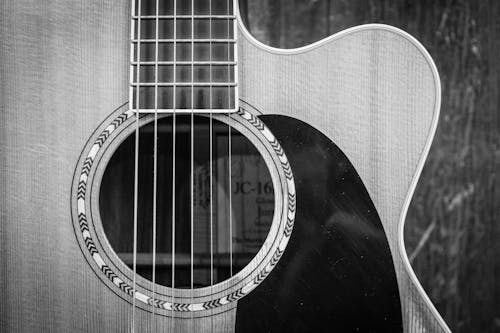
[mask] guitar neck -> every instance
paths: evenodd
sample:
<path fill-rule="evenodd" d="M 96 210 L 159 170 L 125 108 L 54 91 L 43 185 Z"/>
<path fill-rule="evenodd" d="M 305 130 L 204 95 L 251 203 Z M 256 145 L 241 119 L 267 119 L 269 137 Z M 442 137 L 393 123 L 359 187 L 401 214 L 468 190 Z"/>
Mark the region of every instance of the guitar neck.
<path fill-rule="evenodd" d="M 237 111 L 238 90 L 237 85 L 236 25 L 233 0 L 133 0 L 131 23 L 130 72 L 130 85 L 129 98 L 132 108 L 141 112 L 204 112 L 225 113 Z"/>

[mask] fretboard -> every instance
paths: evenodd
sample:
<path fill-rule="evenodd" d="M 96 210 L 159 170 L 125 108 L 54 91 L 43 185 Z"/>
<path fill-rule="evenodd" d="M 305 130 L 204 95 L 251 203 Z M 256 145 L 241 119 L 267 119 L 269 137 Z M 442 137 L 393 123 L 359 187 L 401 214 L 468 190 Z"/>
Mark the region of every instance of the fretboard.
<path fill-rule="evenodd" d="M 233 0 L 132 0 L 130 91 L 131 108 L 144 112 L 221 112 L 234 112 L 237 108 L 236 22 L 234 14 Z"/>

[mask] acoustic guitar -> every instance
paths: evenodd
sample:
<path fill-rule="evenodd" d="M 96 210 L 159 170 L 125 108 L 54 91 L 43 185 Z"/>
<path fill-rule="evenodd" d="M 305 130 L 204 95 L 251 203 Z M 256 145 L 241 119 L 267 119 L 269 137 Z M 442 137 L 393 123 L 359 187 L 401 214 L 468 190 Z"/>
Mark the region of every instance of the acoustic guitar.
<path fill-rule="evenodd" d="M 2 332 L 450 332 L 424 292 L 410 266 L 404 246 L 403 231 L 406 213 L 436 129 L 440 105 L 440 81 L 435 65 L 423 46 L 408 34 L 391 26 L 372 24 L 353 27 L 305 47 L 284 50 L 263 45 L 250 34 L 241 21 L 237 1 L 217 0 L 49 1 L 1 1 L 1 88 L 0 315 Z"/>

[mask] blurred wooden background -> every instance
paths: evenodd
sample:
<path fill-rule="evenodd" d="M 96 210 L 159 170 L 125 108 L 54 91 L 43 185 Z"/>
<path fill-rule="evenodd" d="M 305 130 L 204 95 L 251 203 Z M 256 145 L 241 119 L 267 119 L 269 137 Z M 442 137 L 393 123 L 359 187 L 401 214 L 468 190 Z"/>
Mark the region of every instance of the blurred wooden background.
<path fill-rule="evenodd" d="M 500 166 L 500 0 L 421 0 L 240 0 L 240 8 L 250 30 L 260 41 L 277 47 L 290 48 L 305 45 L 349 27 L 365 23 L 385 23 L 401 28 L 419 39 L 434 58 L 441 76 L 443 94 L 440 121 L 434 142 L 410 208 L 406 222 L 405 239 L 410 260 L 424 288 L 454 332 L 500 332 L 500 179 L 496 173 Z"/>

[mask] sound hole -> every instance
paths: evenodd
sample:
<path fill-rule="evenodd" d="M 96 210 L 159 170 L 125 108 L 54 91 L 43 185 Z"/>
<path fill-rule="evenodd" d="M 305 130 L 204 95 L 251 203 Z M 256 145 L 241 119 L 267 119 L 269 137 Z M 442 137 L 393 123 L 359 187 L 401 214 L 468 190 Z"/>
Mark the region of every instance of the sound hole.
<path fill-rule="evenodd" d="M 176 120 L 175 191 L 175 268 L 175 288 L 191 288 L 191 261 L 193 264 L 193 283 L 195 288 L 208 286 L 225 280 L 237 273 L 249 263 L 261 247 L 269 231 L 274 212 L 274 191 L 269 171 L 263 158 L 251 142 L 235 129 L 231 130 L 231 168 L 229 168 L 229 129 L 227 124 L 214 120 L 212 133 L 213 157 L 210 161 L 210 134 L 208 117 L 194 116 L 194 126 L 193 201 L 191 197 L 191 115 L 177 115 Z M 110 159 L 102 178 L 99 201 L 101 219 L 105 234 L 112 248 L 126 265 L 133 269 L 134 191 L 134 173 L 135 133 L 122 142 Z M 158 120 L 156 266 L 156 283 L 172 287 L 172 186 L 173 170 L 172 145 L 172 117 L 168 116 Z M 153 163 L 154 124 L 150 122 L 140 128 L 138 191 L 137 252 L 137 273 L 147 279 L 152 280 L 153 264 Z M 212 166 L 212 192 L 210 188 L 210 162 Z M 229 197 L 230 169 L 231 173 L 231 208 Z M 193 228 L 191 228 L 191 206 L 193 213 Z M 191 242 L 193 246 L 193 259 L 191 260 Z"/>

